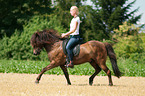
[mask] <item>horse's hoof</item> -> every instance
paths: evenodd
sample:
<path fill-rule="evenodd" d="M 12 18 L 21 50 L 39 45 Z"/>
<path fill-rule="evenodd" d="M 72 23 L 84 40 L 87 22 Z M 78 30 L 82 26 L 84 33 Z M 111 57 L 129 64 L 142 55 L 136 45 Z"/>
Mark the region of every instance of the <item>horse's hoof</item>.
<path fill-rule="evenodd" d="M 71 85 L 71 83 L 66 84 L 69 85 Z"/>
<path fill-rule="evenodd" d="M 89 82 L 89 85 L 92 86 L 93 82 Z"/>
<path fill-rule="evenodd" d="M 113 86 L 114 85 L 110 83 L 109 86 Z"/>
<path fill-rule="evenodd" d="M 34 82 L 37 84 L 39 84 L 39 81 L 37 80 Z"/>

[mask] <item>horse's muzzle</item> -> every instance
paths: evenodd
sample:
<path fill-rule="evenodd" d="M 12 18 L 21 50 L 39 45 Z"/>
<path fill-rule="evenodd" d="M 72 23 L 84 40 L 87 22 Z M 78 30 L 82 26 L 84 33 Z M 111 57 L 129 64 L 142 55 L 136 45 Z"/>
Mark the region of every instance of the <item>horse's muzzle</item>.
<path fill-rule="evenodd" d="M 37 53 L 33 53 L 33 55 L 37 55 Z"/>
<path fill-rule="evenodd" d="M 41 51 L 42 50 L 33 50 L 33 54 L 35 55 L 39 55 Z"/>
<path fill-rule="evenodd" d="M 32 54 L 36 55 L 40 55 L 40 52 L 35 52 Z"/>

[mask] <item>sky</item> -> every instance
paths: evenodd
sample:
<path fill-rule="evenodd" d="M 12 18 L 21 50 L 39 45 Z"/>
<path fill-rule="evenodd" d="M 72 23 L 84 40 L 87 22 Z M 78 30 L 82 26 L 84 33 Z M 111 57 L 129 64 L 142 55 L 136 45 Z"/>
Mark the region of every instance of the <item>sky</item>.
<path fill-rule="evenodd" d="M 135 16 L 137 16 L 141 14 L 142 14 L 142 16 L 138 23 L 141 24 L 145 24 L 145 0 L 136 0 L 136 1 L 132 6 L 130 9 L 130 12 L 138 8 L 139 6 L 139 8 L 138 12 L 135 12 Z M 87 0 L 86 4 L 89 5 L 93 4 L 90 2 L 92 0 Z M 127 3 L 127 4 L 134 1 L 135 0 L 128 0 Z"/>
<path fill-rule="evenodd" d="M 132 11 L 135 9 L 139 7 L 138 13 L 137 11 L 135 15 L 143 14 L 142 15 L 142 16 L 139 22 L 139 23 L 144 24 L 145 24 L 145 0 L 136 0 L 136 1 L 131 8 L 131 12 Z M 133 0 L 127 0 L 130 2 L 135 1 Z"/>

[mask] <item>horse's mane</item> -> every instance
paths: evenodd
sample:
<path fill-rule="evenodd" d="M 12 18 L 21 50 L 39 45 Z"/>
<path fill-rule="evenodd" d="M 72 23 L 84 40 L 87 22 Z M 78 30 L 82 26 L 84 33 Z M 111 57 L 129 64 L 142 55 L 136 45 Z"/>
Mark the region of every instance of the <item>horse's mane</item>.
<path fill-rule="evenodd" d="M 32 36 L 31 39 L 31 44 L 35 45 L 42 44 L 46 44 L 44 43 L 50 44 L 54 43 L 62 39 L 56 30 L 52 29 L 48 29 L 50 30 L 45 29 L 45 30 L 35 32 Z"/>

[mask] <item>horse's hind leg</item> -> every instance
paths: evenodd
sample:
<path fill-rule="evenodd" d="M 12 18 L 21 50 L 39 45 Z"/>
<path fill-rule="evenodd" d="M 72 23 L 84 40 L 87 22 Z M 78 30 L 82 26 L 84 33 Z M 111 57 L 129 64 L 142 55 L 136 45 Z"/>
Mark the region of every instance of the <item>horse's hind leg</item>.
<path fill-rule="evenodd" d="M 105 61 L 103 60 L 102 60 L 99 65 L 105 72 L 108 76 L 109 81 L 109 85 L 112 86 L 113 84 L 111 76 L 111 72 L 107 66 L 106 65 Z"/>
<path fill-rule="evenodd" d="M 89 78 L 89 85 L 92 85 L 93 84 L 93 80 L 96 75 L 101 71 L 101 69 L 98 65 L 97 63 L 96 65 L 96 63 L 93 59 L 90 63 L 93 67 L 95 69 L 95 73 Z"/>
<path fill-rule="evenodd" d="M 68 85 L 71 85 L 70 78 L 69 80 L 69 75 L 67 69 L 64 65 L 62 65 L 60 66 L 63 71 L 64 74 L 67 80 Z"/>

